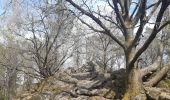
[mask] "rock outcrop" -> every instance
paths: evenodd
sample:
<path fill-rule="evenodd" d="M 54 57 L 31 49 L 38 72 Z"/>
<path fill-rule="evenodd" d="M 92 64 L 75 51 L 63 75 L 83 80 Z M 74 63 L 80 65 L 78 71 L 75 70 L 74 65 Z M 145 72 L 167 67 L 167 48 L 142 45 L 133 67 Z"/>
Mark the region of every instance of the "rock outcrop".
<path fill-rule="evenodd" d="M 54 76 L 47 79 L 42 80 L 41 83 L 39 83 L 33 87 L 30 91 L 21 91 L 21 93 L 15 98 L 12 100 L 111 100 L 115 99 L 117 100 L 121 100 L 124 91 L 125 83 L 124 78 L 125 80 L 125 71 L 126 70 L 122 69 L 115 71 L 104 71 L 95 63 L 90 62 L 86 65 L 80 68 L 74 69 L 76 68 L 69 68 Z M 167 79 L 165 80 L 160 82 L 157 86 L 157 88 L 149 87 L 145 87 L 146 92 L 148 97 L 152 100 L 170 100 L 170 89 L 168 89 L 169 85 L 169 80 Z"/>
<path fill-rule="evenodd" d="M 76 69 L 70 68 L 59 74 L 55 76 L 42 81 L 41 83 L 45 83 L 43 85 L 41 84 L 43 87 L 42 89 L 36 89 L 41 86 L 40 85 L 36 88 L 31 91 L 28 91 L 22 94 L 18 95 L 17 99 L 15 100 L 112 100 L 116 98 L 120 98 L 122 95 L 124 84 L 124 80 L 123 82 L 124 77 L 123 73 L 125 73 L 125 70 L 123 69 L 116 71 L 104 73 L 97 64 L 90 62 L 85 66 L 85 65 L 81 68 Z M 118 94 L 114 93 L 117 92 Z"/>

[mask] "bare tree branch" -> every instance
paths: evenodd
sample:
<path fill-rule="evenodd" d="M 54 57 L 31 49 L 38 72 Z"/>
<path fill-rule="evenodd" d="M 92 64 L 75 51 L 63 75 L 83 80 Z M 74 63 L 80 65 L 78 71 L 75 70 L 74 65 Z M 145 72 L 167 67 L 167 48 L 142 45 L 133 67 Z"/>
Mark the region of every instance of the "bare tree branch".
<path fill-rule="evenodd" d="M 169 5 L 169 3 L 168 5 L 165 1 L 165 3 L 162 3 L 162 5 L 157 17 L 156 22 L 158 24 L 155 24 L 154 28 L 148 39 L 146 40 L 144 44 L 137 52 L 131 61 L 131 64 L 135 64 L 134 63 L 140 55 L 144 52 L 154 39 L 159 31 L 160 31 L 159 26 L 160 26 L 163 15 L 166 9 Z M 161 29 L 167 25 L 168 23 L 160 27 Z"/>
<path fill-rule="evenodd" d="M 117 39 L 110 31 L 111 30 L 107 29 L 105 25 L 96 17 L 92 14 L 86 11 L 82 8 L 76 4 L 71 0 L 65 0 L 70 3 L 76 8 L 82 12 L 84 14 L 91 18 L 103 29 L 104 29 L 104 33 L 108 35 L 117 43 L 124 49 L 125 48 L 122 42 Z"/>

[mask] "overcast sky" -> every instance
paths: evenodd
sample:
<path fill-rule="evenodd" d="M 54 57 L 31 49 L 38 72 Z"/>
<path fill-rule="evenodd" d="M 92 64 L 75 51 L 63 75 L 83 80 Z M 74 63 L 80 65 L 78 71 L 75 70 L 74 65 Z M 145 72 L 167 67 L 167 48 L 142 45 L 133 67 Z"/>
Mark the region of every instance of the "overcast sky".
<path fill-rule="evenodd" d="M 0 0 L 0 14 L 4 12 L 3 8 L 4 4 L 4 0 Z"/>

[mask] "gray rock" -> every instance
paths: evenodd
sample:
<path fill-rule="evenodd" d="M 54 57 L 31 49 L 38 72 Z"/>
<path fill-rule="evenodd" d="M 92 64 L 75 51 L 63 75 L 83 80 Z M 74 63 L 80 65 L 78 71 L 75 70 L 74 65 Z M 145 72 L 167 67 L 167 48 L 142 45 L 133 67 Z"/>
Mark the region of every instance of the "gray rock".
<path fill-rule="evenodd" d="M 83 80 L 81 82 L 80 80 L 77 84 L 77 87 L 87 89 L 91 89 L 94 85 L 95 83 L 96 85 L 97 81 L 93 82 L 95 81 Z"/>
<path fill-rule="evenodd" d="M 65 92 L 61 93 L 55 96 L 56 97 L 52 100 L 68 100 L 70 98 L 70 94 L 69 94 Z"/>
<path fill-rule="evenodd" d="M 87 96 L 80 96 L 76 98 L 71 98 L 68 100 L 87 100 L 91 99 Z"/>
<path fill-rule="evenodd" d="M 81 89 L 83 88 L 79 89 L 76 91 L 78 95 L 93 96 L 98 95 L 99 94 L 97 89 L 91 90 L 92 91 L 85 89 Z"/>
<path fill-rule="evenodd" d="M 72 75 L 72 78 L 75 78 L 79 80 L 87 80 L 97 77 L 98 74 L 96 72 L 90 73 L 92 72 L 86 72 L 82 73 L 77 73 Z"/>

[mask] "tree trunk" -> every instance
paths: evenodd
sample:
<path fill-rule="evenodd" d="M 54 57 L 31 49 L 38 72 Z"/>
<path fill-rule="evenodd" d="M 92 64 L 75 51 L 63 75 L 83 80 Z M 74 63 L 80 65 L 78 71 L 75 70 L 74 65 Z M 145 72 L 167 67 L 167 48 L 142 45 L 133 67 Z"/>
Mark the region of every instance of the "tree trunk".
<path fill-rule="evenodd" d="M 127 84 L 126 82 L 127 87 L 126 85 L 126 90 L 124 95 L 123 100 L 146 100 L 146 95 L 143 87 L 141 74 L 139 69 L 133 69 L 128 72 L 127 73 L 127 79 L 126 77 L 127 81 L 126 80 Z"/>
<path fill-rule="evenodd" d="M 5 94 L 6 96 L 6 100 L 12 100 L 13 98 L 14 96 L 15 98 L 16 92 L 16 81 L 17 73 L 15 69 L 11 69 L 7 68 L 7 76 L 6 87 L 7 85 L 6 89 L 7 89 Z M 12 67 L 14 66 L 9 66 Z"/>

